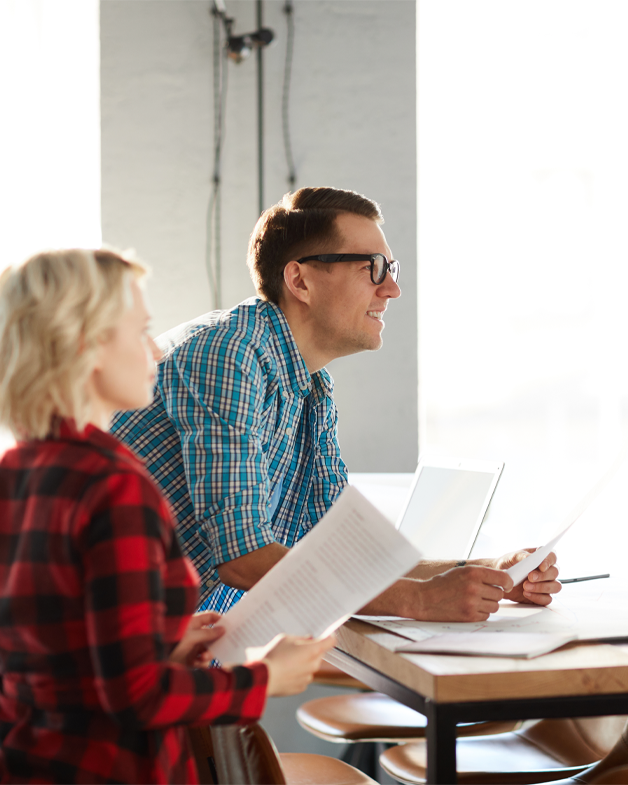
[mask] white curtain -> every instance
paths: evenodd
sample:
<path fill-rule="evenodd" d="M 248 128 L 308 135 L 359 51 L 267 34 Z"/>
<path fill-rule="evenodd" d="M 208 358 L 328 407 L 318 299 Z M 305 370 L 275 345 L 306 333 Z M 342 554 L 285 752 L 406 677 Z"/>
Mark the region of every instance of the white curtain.
<path fill-rule="evenodd" d="M 100 245 L 99 0 L 0 0 L 0 269 L 44 247 Z"/>
<path fill-rule="evenodd" d="M 97 247 L 101 243 L 100 217 L 99 18 L 99 0 L 0 0 L 0 270 L 43 248 L 70 246 Z M 0 454 L 12 441 L 11 437 L 0 429 Z"/>
<path fill-rule="evenodd" d="M 506 461 L 506 468 L 482 531 L 486 544 L 481 556 L 547 540 L 562 518 L 628 442 L 628 230 L 628 116 L 625 98 L 628 88 L 628 4 L 623 0 L 420 0 L 418 33 L 420 264 L 419 310 L 422 452 Z M 621 560 L 628 547 L 628 461 L 612 483 L 560 545 L 559 555 L 564 576 L 626 571 Z"/>

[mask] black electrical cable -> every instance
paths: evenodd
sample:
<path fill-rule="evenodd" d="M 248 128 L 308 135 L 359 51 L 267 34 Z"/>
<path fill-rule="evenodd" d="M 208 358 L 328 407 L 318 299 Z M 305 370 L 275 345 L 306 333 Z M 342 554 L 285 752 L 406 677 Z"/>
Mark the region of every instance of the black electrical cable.
<path fill-rule="evenodd" d="M 224 118 L 226 106 L 228 68 L 226 60 L 226 50 L 223 44 L 221 32 L 223 23 L 228 25 L 223 15 L 213 3 L 212 13 L 213 19 L 213 99 L 214 131 L 213 138 L 214 146 L 212 186 L 206 216 L 206 266 L 215 309 L 220 309 L 222 300 L 221 292 L 221 165 L 224 136 Z"/>
<path fill-rule="evenodd" d="M 286 0 L 283 10 L 286 15 L 287 25 L 287 36 L 282 99 L 282 120 L 284 147 L 286 160 L 288 168 L 288 175 L 287 179 L 292 189 L 296 183 L 296 169 L 293 156 L 290 132 L 289 119 L 289 109 L 290 89 L 294 44 L 294 9 L 292 0 Z"/>
<path fill-rule="evenodd" d="M 263 50 L 261 46 L 258 46 L 256 52 L 257 78 L 258 144 L 258 207 L 260 216 L 264 208 L 264 82 L 263 59 Z M 263 25 L 263 0 L 256 0 L 256 13 L 257 27 L 258 31 L 262 29 Z"/>

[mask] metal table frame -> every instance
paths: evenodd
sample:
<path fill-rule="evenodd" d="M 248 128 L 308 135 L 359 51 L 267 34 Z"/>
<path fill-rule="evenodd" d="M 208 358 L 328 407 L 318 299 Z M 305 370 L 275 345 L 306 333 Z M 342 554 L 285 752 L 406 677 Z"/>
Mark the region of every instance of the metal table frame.
<path fill-rule="evenodd" d="M 342 650 L 334 649 L 326 655 L 325 659 L 375 690 L 387 695 L 424 715 L 427 719 L 426 735 L 427 751 L 427 782 L 439 785 L 451 785 L 457 783 L 456 760 L 456 727 L 457 723 L 493 720 L 505 720 L 601 716 L 628 714 L 628 693 L 544 698 L 491 700 L 483 702 L 439 703 L 421 695 L 360 661 Z"/>

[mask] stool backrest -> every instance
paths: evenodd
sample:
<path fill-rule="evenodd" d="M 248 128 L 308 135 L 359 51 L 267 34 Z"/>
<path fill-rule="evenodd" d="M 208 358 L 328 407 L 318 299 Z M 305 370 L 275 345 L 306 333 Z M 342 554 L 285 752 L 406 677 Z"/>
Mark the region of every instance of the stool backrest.
<path fill-rule="evenodd" d="M 271 738 L 258 723 L 245 726 L 236 726 L 232 725 L 189 728 L 189 735 L 198 768 L 200 782 L 205 785 L 286 785 L 286 779 L 277 750 Z"/>

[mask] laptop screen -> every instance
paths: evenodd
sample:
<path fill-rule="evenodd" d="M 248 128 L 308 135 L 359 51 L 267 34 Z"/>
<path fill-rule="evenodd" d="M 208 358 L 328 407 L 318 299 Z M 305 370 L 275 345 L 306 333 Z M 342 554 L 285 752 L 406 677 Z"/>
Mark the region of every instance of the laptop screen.
<path fill-rule="evenodd" d="M 421 461 L 417 469 L 407 504 L 396 527 L 421 551 L 424 559 L 467 559 L 471 551 L 503 468 L 503 464 L 455 459 L 431 462 Z"/>

